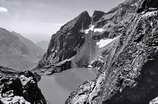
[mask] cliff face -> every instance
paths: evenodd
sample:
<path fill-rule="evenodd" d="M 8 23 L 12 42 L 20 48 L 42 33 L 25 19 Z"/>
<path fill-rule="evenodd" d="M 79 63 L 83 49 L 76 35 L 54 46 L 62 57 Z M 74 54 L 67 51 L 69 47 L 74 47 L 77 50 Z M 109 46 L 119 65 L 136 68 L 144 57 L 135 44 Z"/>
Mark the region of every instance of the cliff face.
<path fill-rule="evenodd" d="M 87 53 L 91 55 L 98 56 L 93 58 L 96 63 L 96 59 L 100 64 L 96 65 L 97 68 L 92 64 L 91 70 L 96 70 L 98 76 L 95 80 L 91 81 L 86 81 L 73 92 L 71 94 L 67 100 L 65 104 L 148 104 L 150 101 L 158 96 L 158 89 L 157 77 L 158 73 L 157 69 L 157 65 L 158 57 L 157 59 L 158 49 L 158 14 L 157 7 L 158 9 L 157 1 L 151 0 L 127 0 L 107 13 L 101 12 L 95 12 L 91 19 L 87 13 L 85 12 L 79 16 L 65 25 L 54 35 L 53 35 L 47 52 L 43 58 L 40 62 L 38 68 L 51 68 L 53 71 L 53 73 L 58 72 L 69 69 L 69 64 L 73 65 L 71 64 L 76 58 L 83 56 L 78 53 Z M 98 45 L 97 50 L 94 54 L 91 54 L 93 48 L 87 48 L 88 51 L 81 51 L 86 43 Z M 63 69 L 57 70 L 55 67 L 64 65 Z M 78 38 L 78 36 L 83 36 L 83 42 L 82 38 Z M 90 65 L 89 60 L 85 62 Z M 84 14 L 85 18 L 81 18 L 83 14 Z M 84 62 L 88 58 L 83 58 Z M 79 58 L 79 63 L 83 62 Z M 86 54 L 82 55 L 85 56 L 84 57 L 88 55 Z M 88 15 L 85 17 L 85 13 Z M 77 48 L 77 51 L 73 50 Z M 76 23 L 78 24 L 76 27 Z M 69 44 L 67 43 L 72 42 Z"/>
<path fill-rule="evenodd" d="M 39 63 L 38 68 L 36 69 L 43 68 L 50 68 L 54 67 L 54 69 L 55 73 L 58 69 L 58 73 L 59 72 L 63 70 L 71 68 L 72 61 L 71 63 L 71 61 L 78 52 L 85 42 L 86 38 L 84 33 L 81 31 L 85 29 L 90 25 L 91 21 L 91 19 L 88 13 L 89 12 L 83 12 L 77 17 L 63 26 L 61 28 L 56 34 L 52 35 L 51 41 L 50 41 L 48 49 L 43 58 Z M 59 67 L 60 67 L 60 69 L 56 68 Z"/>

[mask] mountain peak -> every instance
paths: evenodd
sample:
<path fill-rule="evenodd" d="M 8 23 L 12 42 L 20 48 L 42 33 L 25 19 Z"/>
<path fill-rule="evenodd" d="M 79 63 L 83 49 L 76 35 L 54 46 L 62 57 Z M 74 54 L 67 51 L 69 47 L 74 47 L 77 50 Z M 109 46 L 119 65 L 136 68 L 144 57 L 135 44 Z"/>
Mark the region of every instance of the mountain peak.
<path fill-rule="evenodd" d="M 95 10 L 92 16 L 92 21 L 95 22 L 99 20 L 105 13 L 106 12 Z"/>
<path fill-rule="evenodd" d="M 75 18 L 67 23 L 63 26 L 62 26 L 60 30 L 65 31 L 72 30 L 76 31 L 82 28 L 85 28 L 83 29 L 87 28 L 88 28 L 88 27 L 91 22 L 91 17 L 90 17 L 88 12 L 86 11 L 84 11 Z"/>
<path fill-rule="evenodd" d="M 89 16 L 89 15 L 88 11 L 85 11 L 81 12 L 79 16 Z"/>

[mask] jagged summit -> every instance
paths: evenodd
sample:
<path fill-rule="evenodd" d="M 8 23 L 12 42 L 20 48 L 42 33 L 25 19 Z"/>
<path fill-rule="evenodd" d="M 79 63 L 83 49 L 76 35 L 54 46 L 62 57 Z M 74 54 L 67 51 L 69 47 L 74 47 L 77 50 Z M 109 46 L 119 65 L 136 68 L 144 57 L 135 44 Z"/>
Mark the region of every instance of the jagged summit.
<path fill-rule="evenodd" d="M 102 11 L 95 10 L 92 16 L 92 22 L 95 22 L 99 20 L 105 13 Z"/>
<path fill-rule="evenodd" d="M 90 17 L 88 12 L 86 11 L 83 12 L 74 19 L 70 21 L 63 26 L 62 26 L 60 30 L 63 31 L 68 31 L 68 28 L 70 30 L 74 30 L 74 31 L 78 29 L 78 30 L 82 28 L 85 28 L 83 29 L 88 28 L 89 25 L 91 20 L 91 17 Z"/>

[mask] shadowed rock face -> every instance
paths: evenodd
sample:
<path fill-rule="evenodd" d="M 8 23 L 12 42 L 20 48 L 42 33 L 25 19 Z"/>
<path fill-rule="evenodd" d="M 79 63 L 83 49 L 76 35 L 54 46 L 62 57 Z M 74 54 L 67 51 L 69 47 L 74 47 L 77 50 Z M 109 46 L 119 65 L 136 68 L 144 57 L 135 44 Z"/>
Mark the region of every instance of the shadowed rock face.
<path fill-rule="evenodd" d="M 94 23 L 98 21 L 105 13 L 101 11 L 94 11 L 92 18 L 92 20 Z"/>
<path fill-rule="evenodd" d="M 158 7 L 158 1 L 156 0 L 144 0 L 144 1 L 141 6 L 138 10 L 137 12 L 141 12 L 147 10 L 151 9 L 149 8 L 153 8 L 157 9 Z"/>
<path fill-rule="evenodd" d="M 41 68 L 49 67 L 54 66 L 58 63 L 62 62 L 63 61 L 71 58 L 76 55 L 77 52 L 81 47 L 84 43 L 85 41 L 85 37 L 83 33 L 80 31 L 83 29 L 87 29 L 91 22 L 91 19 L 88 13 L 87 12 L 83 12 L 77 17 L 63 26 L 61 28 L 56 34 L 52 35 L 51 41 L 50 42 L 49 47 L 46 53 L 43 58 L 39 63 L 38 67 Z M 71 66 L 71 65 L 68 65 L 69 67 L 65 69 L 69 69 Z M 67 64 L 72 63 L 70 62 L 66 63 L 65 63 L 67 67 Z M 64 65 L 65 66 L 61 66 L 62 67 L 66 66 Z M 59 66 L 61 65 L 57 65 Z"/>

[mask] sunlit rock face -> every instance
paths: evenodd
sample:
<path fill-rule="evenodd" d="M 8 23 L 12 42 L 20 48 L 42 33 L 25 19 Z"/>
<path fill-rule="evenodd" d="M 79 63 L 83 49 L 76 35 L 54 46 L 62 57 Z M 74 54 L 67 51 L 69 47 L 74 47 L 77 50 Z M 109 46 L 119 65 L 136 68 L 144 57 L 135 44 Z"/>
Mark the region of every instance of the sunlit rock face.
<path fill-rule="evenodd" d="M 158 97 L 157 97 L 153 99 L 152 99 L 149 104 L 157 104 L 158 102 Z"/>
<path fill-rule="evenodd" d="M 1 73 L 0 84 L 0 103 L 3 104 L 47 104 L 47 103 L 41 91 L 38 86 L 38 81 L 40 80 L 40 76 L 36 75 L 38 74 L 33 74 L 32 72 L 28 71 L 22 72 L 18 72 L 12 69 L 4 67 L 1 67 L 0 69 Z"/>

